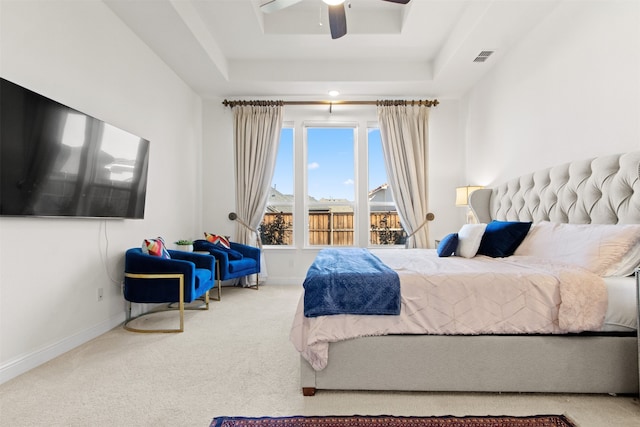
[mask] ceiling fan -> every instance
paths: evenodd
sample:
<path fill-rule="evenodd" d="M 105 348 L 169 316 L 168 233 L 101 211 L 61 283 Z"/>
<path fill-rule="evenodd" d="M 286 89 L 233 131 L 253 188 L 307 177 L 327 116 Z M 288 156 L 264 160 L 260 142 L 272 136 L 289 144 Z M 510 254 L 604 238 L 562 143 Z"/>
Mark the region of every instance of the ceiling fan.
<path fill-rule="evenodd" d="M 330 30 L 332 39 L 336 39 L 346 35 L 347 31 L 346 14 L 344 4 L 346 0 L 321 0 L 328 5 Z M 259 6 L 264 13 L 269 13 L 277 11 L 298 3 L 303 0 L 268 0 Z M 401 4 L 406 4 L 410 2 L 410 0 L 381 0 L 384 1 Z"/>

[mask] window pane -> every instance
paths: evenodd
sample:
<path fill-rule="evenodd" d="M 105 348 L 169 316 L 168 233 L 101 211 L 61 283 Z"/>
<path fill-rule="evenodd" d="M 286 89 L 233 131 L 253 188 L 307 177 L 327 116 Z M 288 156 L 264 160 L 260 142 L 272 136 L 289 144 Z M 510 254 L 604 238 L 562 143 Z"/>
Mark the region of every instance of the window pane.
<path fill-rule="evenodd" d="M 282 128 L 275 169 L 265 214 L 260 225 L 260 234 L 263 245 L 293 245 L 293 218 L 294 196 L 294 164 L 293 151 L 294 145 L 293 128 Z"/>
<path fill-rule="evenodd" d="M 368 196 L 371 228 L 370 233 L 370 245 L 400 245 L 405 243 L 406 234 L 399 220 L 395 203 L 389 187 L 385 167 L 380 132 L 378 128 L 369 128 L 368 133 L 368 170 L 369 192 Z"/>
<path fill-rule="evenodd" d="M 307 128 L 308 194 L 308 195 L 316 200 L 340 200 L 354 202 L 354 128 Z"/>
<path fill-rule="evenodd" d="M 309 245 L 329 245 L 350 246 L 354 245 L 355 168 L 354 141 L 355 129 L 346 127 L 338 128 L 324 127 L 320 128 L 306 128 L 307 154 L 307 197 L 309 233 Z"/>

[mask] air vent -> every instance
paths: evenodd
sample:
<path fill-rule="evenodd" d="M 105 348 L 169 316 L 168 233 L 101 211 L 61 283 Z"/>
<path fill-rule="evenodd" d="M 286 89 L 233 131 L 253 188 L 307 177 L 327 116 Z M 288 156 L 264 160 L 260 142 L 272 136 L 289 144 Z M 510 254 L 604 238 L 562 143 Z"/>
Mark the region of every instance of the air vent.
<path fill-rule="evenodd" d="M 493 51 L 481 51 L 478 55 L 473 61 L 474 62 L 485 62 L 488 58 L 490 56 L 495 52 Z"/>

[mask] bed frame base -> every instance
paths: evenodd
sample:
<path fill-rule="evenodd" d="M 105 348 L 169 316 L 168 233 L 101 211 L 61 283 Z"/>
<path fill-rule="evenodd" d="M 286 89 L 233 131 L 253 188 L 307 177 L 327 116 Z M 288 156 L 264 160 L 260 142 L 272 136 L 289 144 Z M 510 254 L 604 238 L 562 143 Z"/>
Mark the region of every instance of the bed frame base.
<path fill-rule="evenodd" d="M 301 385 L 304 396 L 313 396 L 317 389 L 360 390 L 495 392 L 596 393 L 638 394 L 638 343 L 635 336 L 464 336 L 392 335 L 360 338 L 330 344 L 328 367 L 317 372 L 301 357 Z"/>
<path fill-rule="evenodd" d="M 316 388 L 314 387 L 302 387 L 302 392 L 303 396 L 314 396 L 316 392 Z"/>

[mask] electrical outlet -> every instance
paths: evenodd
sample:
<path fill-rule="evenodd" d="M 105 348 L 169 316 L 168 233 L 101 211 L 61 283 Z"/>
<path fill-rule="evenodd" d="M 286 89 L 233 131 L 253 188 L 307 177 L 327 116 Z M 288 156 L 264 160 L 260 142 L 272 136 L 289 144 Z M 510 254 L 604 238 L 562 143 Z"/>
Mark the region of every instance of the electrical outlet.
<path fill-rule="evenodd" d="M 103 288 L 98 288 L 97 293 L 97 299 L 99 302 L 103 300 L 104 295 L 103 292 Z"/>

